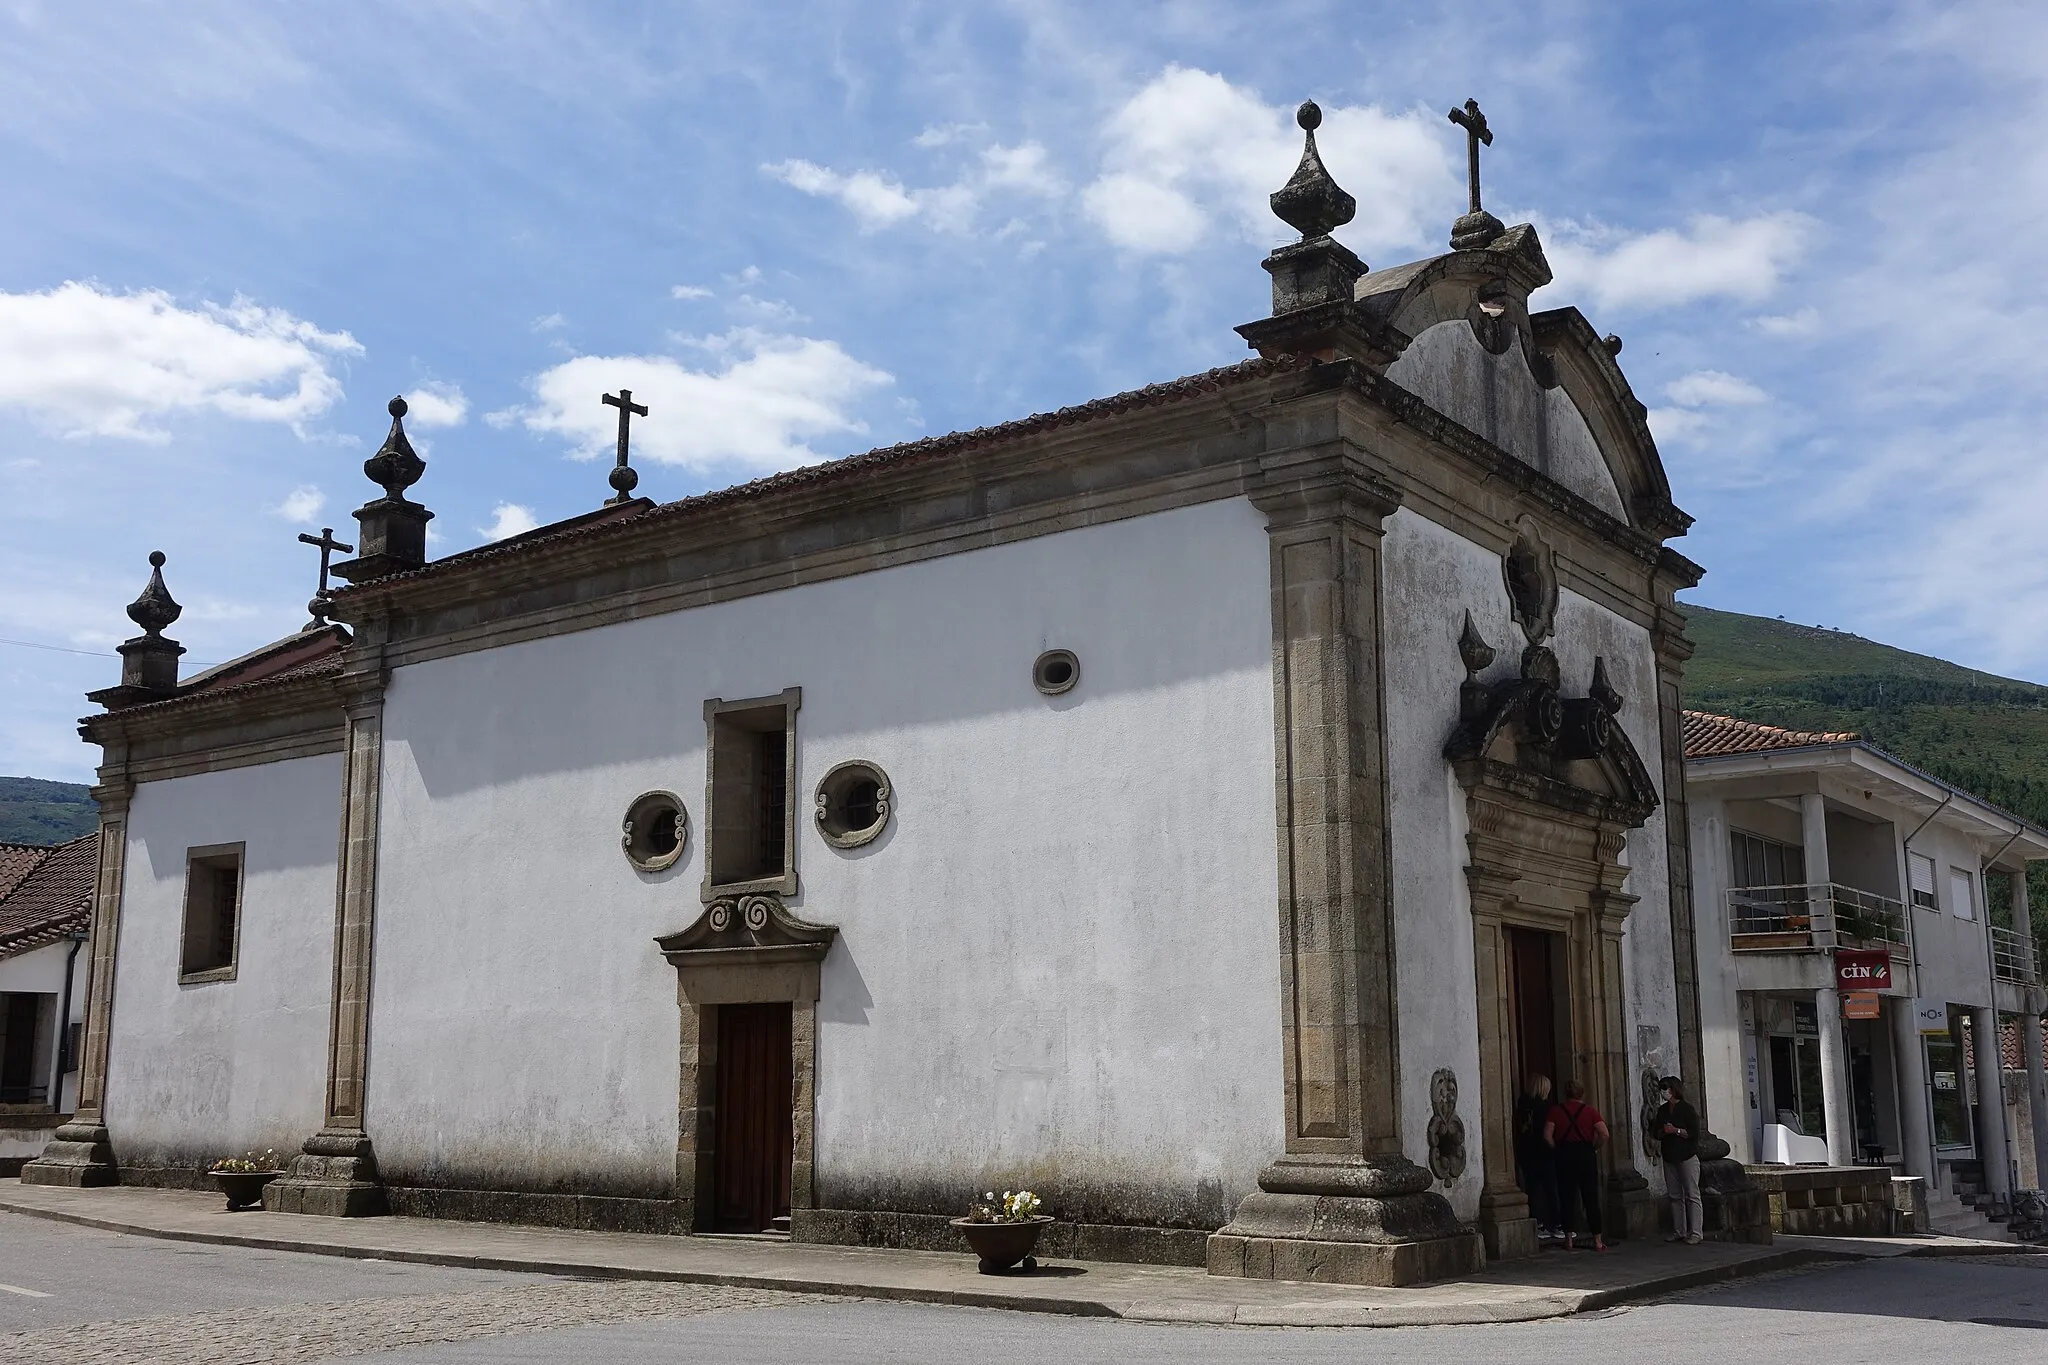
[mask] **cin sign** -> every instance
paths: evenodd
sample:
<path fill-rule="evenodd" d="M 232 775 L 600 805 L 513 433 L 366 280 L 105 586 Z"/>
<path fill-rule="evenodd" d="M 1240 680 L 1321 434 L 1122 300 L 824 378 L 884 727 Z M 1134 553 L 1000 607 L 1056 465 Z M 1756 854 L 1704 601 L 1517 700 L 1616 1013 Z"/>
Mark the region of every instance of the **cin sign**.
<path fill-rule="evenodd" d="M 1878 991 L 1888 989 L 1892 986 L 1890 953 L 1885 950 L 1837 950 L 1835 954 L 1838 988 L 1845 991 Z"/>

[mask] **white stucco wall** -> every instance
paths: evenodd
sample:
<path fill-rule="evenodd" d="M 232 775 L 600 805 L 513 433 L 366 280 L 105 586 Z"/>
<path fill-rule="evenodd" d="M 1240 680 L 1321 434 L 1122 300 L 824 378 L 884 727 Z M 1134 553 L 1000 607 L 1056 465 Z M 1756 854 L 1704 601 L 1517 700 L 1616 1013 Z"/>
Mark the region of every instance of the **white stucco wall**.
<path fill-rule="evenodd" d="M 0 960 L 0 993 L 28 993 L 53 997 L 48 1016 L 54 1021 L 64 1006 L 67 965 L 72 982 L 70 993 L 70 1021 L 84 1020 L 87 957 L 82 944 L 76 953 L 70 940 L 64 940 Z M 65 1029 L 55 1028 L 42 1051 L 38 1074 L 43 1083 L 57 1062 Z M 76 1096 L 76 1057 L 70 1059 L 73 1069 L 65 1074 L 60 1094 L 53 1099 L 53 1108 L 67 1113 Z M 0 1129 L 0 1158 L 16 1154 L 5 1149 L 6 1133 Z"/>
<path fill-rule="evenodd" d="M 1518 331 L 1503 354 L 1495 356 L 1480 345 L 1467 321 L 1456 319 L 1426 327 L 1386 372 L 1386 376 L 1423 399 L 1433 407 L 1617 517 L 1628 517 L 1621 497 L 1589 426 L 1563 388 L 1542 389 L 1531 374 Z"/>
<path fill-rule="evenodd" d="M 1498 654 L 1486 680 L 1515 676 L 1525 638 L 1512 619 L 1498 554 L 1405 508 L 1388 519 L 1384 544 L 1388 754 L 1392 808 L 1392 857 L 1397 927 L 1404 1148 L 1418 1160 L 1427 1150 L 1430 1075 L 1448 1066 L 1461 1078 L 1461 1110 L 1472 1133 L 1478 1106 L 1478 1042 L 1470 901 L 1463 871 L 1469 861 L 1465 797 L 1442 750 L 1457 722 L 1459 686 L 1466 676 L 1457 646 L 1465 609 Z M 1625 938 L 1631 1078 L 1643 1066 L 1641 1028 L 1653 1028 L 1663 1067 L 1677 1067 L 1677 1024 L 1673 992 L 1662 808 L 1627 841 L 1628 892 L 1639 896 Z M 1647 631 L 1567 590 L 1561 594 L 1552 648 L 1558 655 L 1566 695 L 1584 696 L 1596 657 L 1605 656 L 1610 680 L 1626 699 L 1619 720 L 1661 788 L 1653 655 Z M 1483 1153 L 1469 1141 L 1467 1172 L 1446 1192 L 1461 1216 L 1474 1217 L 1483 1180 Z"/>
<path fill-rule="evenodd" d="M 990 1183 L 1113 1193 L 1130 1210 L 1221 1221 L 1282 1146 L 1270 613 L 1264 520 L 1246 502 L 1231 500 L 397 670 L 388 695 L 368 1120 L 384 1171 L 397 1181 L 667 1196 L 675 1164 L 678 1024 L 675 975 L 650 942 L 701 912 L 705 701 L 805 689 L 797 723 L 799 915 L 840 927 L 818 1007 L 818 1202 L 953 1206 Z M 889 831 L 861 850 L 833 851 L 808 820 L 810 791 L 826 767 L 857 756 L 883 765 L 898 802 Z M 619 853 L 619 821 L 630 800 L 652 787 L 681 794 L 693 826 L 687 855 L 665 874 L 636 874 Z M 1049 646 L 1076 650 L 1082 678 L 1073 693 L 1047 699 L 1030 687 L 1031 660 Z"/>
<path fill-rule="evenodd" d="M 341 762 L 339 756 L 320 756 L 140 784 L 130 807 L 105 1112 L 123 1166 L 203 1166 L 218 1157 L 266 1146 L 288 1156 L 322 1124 L 330 1007 Z M 191 846 L 246 843 L 237 973 L 233 980 L 181 985 L 178 980 L 186 854 Z"/>

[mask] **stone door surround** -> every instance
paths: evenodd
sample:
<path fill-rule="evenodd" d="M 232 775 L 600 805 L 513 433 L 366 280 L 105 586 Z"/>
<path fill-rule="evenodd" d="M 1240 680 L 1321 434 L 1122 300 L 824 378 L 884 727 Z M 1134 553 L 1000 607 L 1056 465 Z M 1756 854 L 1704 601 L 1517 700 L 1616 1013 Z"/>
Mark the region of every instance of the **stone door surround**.
<path fill-rule="evenodd" d="M 814 1207 L 816 1005 L 820 995 L 822 963 L 838 933 L 836 926 L 812 924 L 792 916 L 775 895 L 759 893 L 713 900 L 687 929 L 655 940 L 677 972 L 681 1029 L 679 1055 L 679 1125 L 676 1176 L 676 1227 L 681 1231 L 710 1231 L 714 1207 L 715 1105 L 719 1059 L 719 1005 L 787 1002 L 791 1005 L 792 1149 L 790 1204 L 792 1213 Z"/>

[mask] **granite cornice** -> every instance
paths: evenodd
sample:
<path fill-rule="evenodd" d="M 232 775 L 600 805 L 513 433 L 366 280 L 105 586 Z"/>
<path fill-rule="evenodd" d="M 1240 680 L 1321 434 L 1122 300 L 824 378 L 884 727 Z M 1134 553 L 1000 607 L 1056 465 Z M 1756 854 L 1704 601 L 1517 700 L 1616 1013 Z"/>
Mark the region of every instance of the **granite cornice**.
<path fill-rule="evenodd" d="M 344 737 L 343 714 L 332 674 L 326 673 L 274 680 L 109 712 L 80 721 L 81 736 L 103 747 L 102 786 L 131 788 L 136 783 L 340 751 Z"/>
<path fill-rule="evenodd" d="M 753 497 L 709 502 L 675 515 L 647 516 L 551 544 L 536 544 L 520 557 L 451 567 L 451 573 L 368 582 L 350 591 L 334 610 L 360 628 L 351 657 L 375 641 L 389 667 L 568 630 L 583 629 L 1243 494 L 1269 444 L 1270 393 L 1263 384 L 1242 382 L 1171 404 L 1022 435 L 966 460 L 918 461 L 876 469 L 857 481 L 777 487 Z M 1295 391 L 1293 371 L 1284 367 L 1268 380 L 1282 395 Z"/>
<path fill-rule="evenodd" d="M 1602 450 L 1617 450 L 1629 458 L 1622 493 L 1638 524 L 1661 539 L 1684 535 L 1694 519 L 1673 503 L 1670 486 L 1647 421 L 1647 409 L 1636 396 L 1610 348 L 1577 308 L 1567 307 L 1531 315 L 1531 326 L 1538 346 L 1559 381 L 1601 438 Z"/>

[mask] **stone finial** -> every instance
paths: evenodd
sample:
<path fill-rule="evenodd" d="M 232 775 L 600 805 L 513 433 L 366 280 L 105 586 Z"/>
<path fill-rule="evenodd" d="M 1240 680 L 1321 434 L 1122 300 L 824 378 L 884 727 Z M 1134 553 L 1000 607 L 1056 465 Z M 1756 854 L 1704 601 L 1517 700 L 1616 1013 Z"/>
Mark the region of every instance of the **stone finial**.
<path fill-rule="evenodd" d="M 160 573 L 167 557 L 159 550 L 148 555 L 152 573 L 143 591 L 125 611 L 144 633 L 117 646 L 122 662 L 121 681 L 117 686 L 89 693 L 88 698 L 114 709 L 159 699 L 175 694 L 178 684 L 178 661 L 185 649 L 160 633 L 179 618 L 183 609 L 171 596 Z"/>
<path fill-rule="evenodd" d="M 364 473 L 383 488 L 387 497 L 403 502 L 405 491 L 420 479 L 424 471 L 424 463 L 411 446 L 402 424 L 409 407 L 402 397 L 394 397 L 386 407 L 393 421 L 384 443 L 374 455 L 364 462 Z"/>
<path fill-rule="evenodd" d="M 394 397 L 386 407 L 393 421 L 382 447 L 364 463 L 364 473 L 384 490 L 384 497 L 375 499 L 352 513 L 360 525 L 358 558 L 330 566 L 334 575 L 355 584 L 421 567 L 426 561 L 426 524 L 435 515 L 425 507 L 408 500 L 404 493 L 423 475 L 425 463 L 413 449 L 402 426 L 408 407 L 403 397 Z M 324 612 L 315 611 L 316 624 L 324 620 Z"/>
<path fill-rule="evenodd" d="M 1322 120 L 1322 111 L 1312 99 L 1300 105 L 1295 119 L 1306 135 L 1300 163 L 1287 184 L 1269 196 L 1269 204 L 1275 215 L 1301 233 L 1304 241 L 1328 235 L 1332 230 L 1351 221 L 1356 213 L 1356 200 L 1336 184 L 1320 159 L 1314 133 Z"/>
<path fill-rule="evenodd" d="M 1469 610 L 1464 613 L 1463 627 L 1458 643 L 1459 650 L 1470 680 L 1476 680 L 1478 675 L 1495 661 L 1496 652 L 1479 632 Z"/>
<path fill-rule="evenodd" d="M 152 551 L 148 557 L 152 570 L 148 581 L 140 596 L 125 609 L 129 618 L 145 632 L 144 639 L 162 640 L 161 632 L 176 621 L 182 614 L 182 606 L 172 598 L 163 579 L 161 570 L 167 558 L 162 551 Z"/>
<path fill-rule="evenodd" d="M 1590 698 L 1611 716 L 1617 714 L 1623 706 L 1624 697 L 1611 685 L 1603 657 L 1596 657 L 1592 679 L 1588 692 Z"/>

